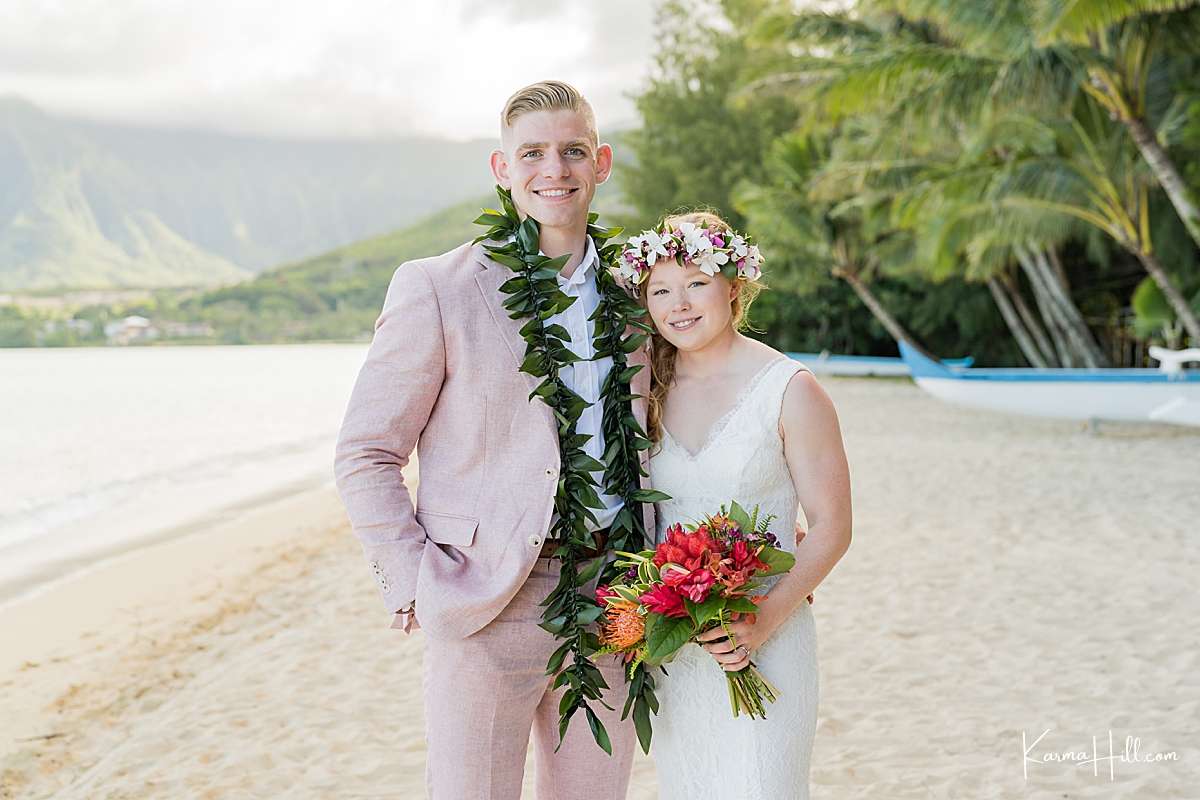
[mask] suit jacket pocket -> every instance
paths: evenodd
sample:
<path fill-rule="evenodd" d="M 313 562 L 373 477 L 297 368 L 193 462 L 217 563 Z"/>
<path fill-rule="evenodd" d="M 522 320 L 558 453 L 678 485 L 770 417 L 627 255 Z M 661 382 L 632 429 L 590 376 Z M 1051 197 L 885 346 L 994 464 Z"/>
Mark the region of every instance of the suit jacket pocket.
<path fill-rule="evenodd" d="M 428 539 L 436 543 L 461 548 L 468 547 L 472 545 L 478 523 L 477 519 L 463 516 L 418 510 L 415 517 L 424 530 Z"/>

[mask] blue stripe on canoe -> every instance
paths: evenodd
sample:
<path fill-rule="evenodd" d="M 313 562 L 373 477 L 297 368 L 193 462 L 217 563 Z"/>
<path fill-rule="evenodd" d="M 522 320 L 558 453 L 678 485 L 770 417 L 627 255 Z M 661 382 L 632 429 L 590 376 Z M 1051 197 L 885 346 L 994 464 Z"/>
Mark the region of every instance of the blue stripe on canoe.
<path fill-rule="evenodd" d="M 1147 369 L 1043 369 L 1019 368 L 982 368 L 963 371 L 952 371 L 940 364 L 925 357 L 901 341 L 899 345 L 904 360 L 909 366 L 913 378 L 945 378 L 949 379 L 1018 382 L 1069 382 L 1114 383 L 1166 383 L 1189 379 L 1187 372 L 1173 379 L 1162 371 Z"/>

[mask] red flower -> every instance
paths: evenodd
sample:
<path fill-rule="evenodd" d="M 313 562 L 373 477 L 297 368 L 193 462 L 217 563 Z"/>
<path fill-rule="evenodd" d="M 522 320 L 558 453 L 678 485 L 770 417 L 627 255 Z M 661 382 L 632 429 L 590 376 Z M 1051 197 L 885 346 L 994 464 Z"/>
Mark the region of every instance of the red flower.
<path fill-rule="evenodd" d="M 695 603 L 703 602 L 716 579 L 712 572 L 706 569 L 696 569 L 686 572 L 679 569 L 668 569 L 663 576 L 664 582 L 669 586 L 675 588 Z"/>
<path fill-rule="evenodd" d="M 720 545 L 707 535 L 708 530 L 703 526 L 693 533 L 686 533 L 678 522 L 666 530 L 666 540 L 657 546 L 653 563 L 660 568 L 669 563 L 679 564 L 690 571 L 701 565 L 705 551 L 721 552 Z"/>
<path fill-rule="evenodd" d="M 688 616 L 684 605 L 682 596 L 676 588 L 660 584 L 655 586 L 649 591 L 639 597 L 642 604 L 651 612 L 662 614 L 668 617 L 681 618 Z"/>
<path fill-rule="evenodd" d="M 750 569 L 758 570 L 767 568 L 767 565 L 758 558 L 759 548 L 751 549 L 745 541 L 737 541 L 734 545 L 731 554 L 734 570 L 739 571 Z"/>
<path fill-rule="evenodd" d="M 663 542 L 656 547 L 656 552 L 652 562 L 661 569 L 666 563 L 682 563 L 687 560 L 687 552 L 681 548 L 667 542 Z"/>
<path fill-rule="evenodd" d="M 606 599 L 612 597 L 618 597 L 619 595 L 607 585 L 603 586 L 598 586 L 595 592 L 596 599 L 602 606 L 606 605 Z"/>

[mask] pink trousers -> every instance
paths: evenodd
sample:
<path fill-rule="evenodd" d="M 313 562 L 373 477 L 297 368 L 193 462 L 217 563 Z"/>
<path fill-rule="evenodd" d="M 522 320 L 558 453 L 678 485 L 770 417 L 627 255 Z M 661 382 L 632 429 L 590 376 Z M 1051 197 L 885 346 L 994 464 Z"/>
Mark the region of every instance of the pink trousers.
<path fill-rule="evenodd" d="M 613 753 L 610 757 L 594 741 L 583 712 L 576 714 L 559 748 L 558 705 L 563 689 L 551 691 L 552 677 L 545 674 L 547 660 L 561 642 L 538 626 L 543 609 L 539 605 L 558 583 L 559 563 L 540 558 L 528 580 L 498 618 L 474 635 L 460 640 L 438 640 L 426 637 L 423 652 L 423 682 L 428 748 L 426 779 L 429 800 L 519 800 L 530 733 L 534 740 L 536 800 L 625 800 L 637 741 L 632 719 L 619 721 L 627 690 L 622 667 L 614 656 L 603 656 L 597 664 L 610 688 L 603 697 L 614 712 L 592 703 L 610 737 Z"/>

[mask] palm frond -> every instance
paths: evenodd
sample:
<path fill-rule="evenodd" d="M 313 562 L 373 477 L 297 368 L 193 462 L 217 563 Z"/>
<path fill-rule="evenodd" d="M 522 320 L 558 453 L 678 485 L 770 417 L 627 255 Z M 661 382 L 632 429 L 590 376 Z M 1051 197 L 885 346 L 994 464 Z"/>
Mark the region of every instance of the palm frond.
<path fill-rule="evenodd" d="M 1047 42 L 1058 38 L 1078 42 L 1087 42 L 1090 36 L 1131 19 L 1144 15 L 1164 13 L 1182 10 L 1200 4 L 1200 0 L 1042 0 L 1038 5 L 1035 17 L 1035 23 L 1041 42 Z"/>
<path fill-rule="evenodd" d="M 910 19 L 927 19 L 933 21 L 949 40 L 969 50 L 1000 56 L 1029 48 L 1031 37 L 1028 3 L 1023 0 L 993 0 L 989 2 L 963 2 L 959 0 L 885 0 L 880 6 Z"/>

